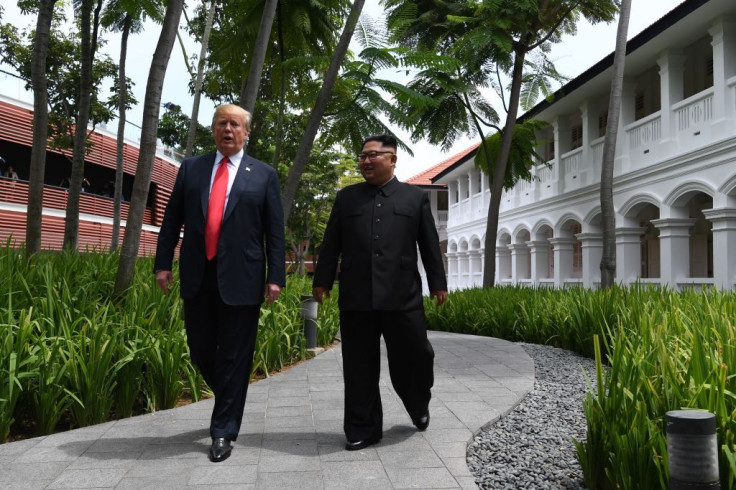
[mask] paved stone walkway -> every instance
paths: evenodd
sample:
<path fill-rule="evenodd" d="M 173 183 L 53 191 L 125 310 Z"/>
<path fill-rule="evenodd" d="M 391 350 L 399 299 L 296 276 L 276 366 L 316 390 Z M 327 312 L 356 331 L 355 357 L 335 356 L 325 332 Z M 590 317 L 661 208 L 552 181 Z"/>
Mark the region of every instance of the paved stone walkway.
<path fill-rule="evenodd" d="M 384 435 L 381 442 L 362 451 L 345 452 L 342 427 L 343 385 L 339 346 L 276 376 L 250 385 L 242 429 L 229 460 L 215 465 L 206 459 L 210 443 L 208 428 L 212 399 L 178 408 L 37 438 L 0 445 L 0 488 L 70 488 L 175 489 L 196 487 L 258 489 L 338 489 L 477 488 L 466 464 L 466 449 L 475 432 L 513 408 L 534 386 L 534 363 L 519 345 L 497 339 L 430 331 L 430 338 L 435 350 L 435 382 L 430 408 L 431 422 L 427 432 L 417 432 L 391 387 L 384 352 L 381 387 L 384 410 Z"/>

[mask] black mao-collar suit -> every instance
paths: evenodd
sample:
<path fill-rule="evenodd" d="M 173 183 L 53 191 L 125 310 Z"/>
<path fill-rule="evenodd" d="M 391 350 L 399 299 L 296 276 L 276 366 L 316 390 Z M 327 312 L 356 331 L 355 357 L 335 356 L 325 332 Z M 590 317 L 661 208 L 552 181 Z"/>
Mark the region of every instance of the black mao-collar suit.
<path fill-rule="evenodd" d="M 314 279 L 314 286 L 331 289 L 335 280 L 339 262 L 339 300 L 346 399 L 345 406 L 345 431 L 348 441 L 380 439 L 382 431 L 382 410 L 378 387 L 380 363 L 380 335 L 386 340 L 391 381 L 413 421 L 426 413 L 433 381 L 433 351 L 426 335 L 427 326 L 422 305 L 422 287 L 417 258 L 419 249 L 430 290 L 447 290 L 446 278 L 439 241 L 427 194 L 419 188 L 393 179 L 380 188 L 365 182 L 350 186 L 338 192 L 326 229 Z"/>
<path fill-rule="evenodd" d="M 207 261 L 204 236 L 211 181 L 216 153 L 186 159 L 182 163 L 161 225 L 156 252 L 155 270 L 171 270 L 175 248 L 183 226 L 184 233 L 180 253 L 180 292 L 184 302 L 185 323 L 192 361 L 197 365 L 216 396 L 210 429 L 212 438 L 237 439 L 243 412 L 255 342 L 260 308 L 266 283 L 285 286 L 285 248 L 283 230 L 283 217 L 277 173 L 273 168 L 244 154 L 229 193 L 223 217 L 216 259 Z"/>

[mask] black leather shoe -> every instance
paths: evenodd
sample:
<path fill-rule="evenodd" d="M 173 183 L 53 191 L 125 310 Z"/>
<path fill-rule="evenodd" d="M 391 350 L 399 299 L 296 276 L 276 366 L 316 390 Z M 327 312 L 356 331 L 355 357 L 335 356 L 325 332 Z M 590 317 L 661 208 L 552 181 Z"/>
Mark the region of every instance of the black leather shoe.
<path fill-rule="evenodd" d="M 378 442 L 379 442 L 380 438 L 372 438 L 370 439 L 360 440 L 352 442 L 348 441 L 346 444 L 345 449 L 349 451 L 353 451 L 363 449 Z"/>
<path fill-rule="evenodd" d="M 423 431 L 426 430 L 429 424 L 430 420 L 430 415 L 428 410 L 427 413 L 424 415 L 418 418 L 413 420 L 413 422 L 416 427 L 419 431 Z"/>
<path fill-rule="evenodd" d="M 213 438 L 211 448 L 209 452 L 209 457 L 210 461 L 215 462 L 221 462 L 225 460 L 230 456 L 232 448 L 230 440 L 223 438 Z"/>

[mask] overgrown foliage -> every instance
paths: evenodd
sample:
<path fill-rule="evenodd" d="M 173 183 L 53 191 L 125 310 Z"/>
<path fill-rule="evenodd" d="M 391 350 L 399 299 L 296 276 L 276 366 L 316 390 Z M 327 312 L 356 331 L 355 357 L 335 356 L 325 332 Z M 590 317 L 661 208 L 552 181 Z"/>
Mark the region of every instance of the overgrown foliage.
<path fill-rule="evenodd" d="M 157 288 L 151 272 L 152 260 L 145 259 L 138 262 L 132 285 L 120 302 L 110 302 L 118 255 L 43 253 L 30 262 L 23 260 L 23 251 L 0 247 L 0 441 L 5 441 L 11 432 L 51 433 L 61 427 L 81 427 L 138 413 L 173 407 L 184 394 L 197 401 L 207 389 L 201 377 L 190 362 L 181 312 L 182 304 L 177 290 L 167 297 Z M 300 314 L 300 295 L 311 291 L 311 282 L 304 276 L 291 276 L 278 302 L 262 309 L 252 376 L 265 376 L 307 356 Z M 338 329 L 337 303 L 331 299 L 318 310 L 318 345 L 331 344 Z"/>
<path fill-rule="evenodd" d="M 614 287 L 601 291 L 578 289 L 559 290 L 503 287 L 490 290 L 476 289 L 453 293 L 441 309 L 425 303 L 430 324 L 434 329 L 557 346 L 597 359 L 597 388 L 589 392 L 584 404 L 587 422 L 587 440 L 575 441 L 587 488 L 608 489 L 667 489 L 669 480 L 664 417 L 667 411 L 683 409 L 704 409 L 716 414 L 722 489 L 736 489 L 736 377 L 732 374 L 736 361 L 736 295 L 731 291 L 693 291 L 677 292 L 640 286 L 626 288 Z"/>

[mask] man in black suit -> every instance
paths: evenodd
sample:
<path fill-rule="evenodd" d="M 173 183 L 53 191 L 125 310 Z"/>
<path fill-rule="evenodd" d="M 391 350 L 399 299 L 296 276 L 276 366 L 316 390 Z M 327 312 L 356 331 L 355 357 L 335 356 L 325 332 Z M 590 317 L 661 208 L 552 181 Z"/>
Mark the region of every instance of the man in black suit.
<path fill-rule="evenodd" d="M 215 394 L 215 401 L 210 428 L 212 443 L 209 455 L 211 462 L 225 461 L 231 452 L 231 442 L 237 439 L 242 419 L 257 332 L 260 306 L 264 298 L 269 304 L 277 299 L 285 282 L 285 250 L 283 216 L 277 173 L 273 168 L 245 154 L 243 148 L 250 131 L 251 115 L 240 107 L 228 104 L 216 108 L 212 126 L 217 152 L 183 160 L 165 212 L 159 235 L 154 268 L 158 285 L 167 295 L 172 282 L 172 265 L 174 253 L 183 225 L 184 233 L 180 254 L 181 297 L 184 301 L 184 318 L 191 358 Z"/>
<path fill-rule="evenodd" d="M 394 176 L 397 146 L 395 138 L 388 134 L 368 137 L 358 158 L 361 172 L 366 182 L 350 186 L 338 192 L 326 229 L 313 282 L 313 295 L 320 304 L 332 287 L 340 260 L 339 302 L 345 394 L 344 430 L 347 438 L 346 450 L 359 450 L 377 442 L 382 438 L 382 408 L 379 390 L 380 364 L 380 335 L 385 339 L 392 384 L 416 427 L 421 431 L 429 425 L 429 404 L 433 382 L 433 349 L 427 338 L 427 324 L 423 308 L 422 285 L 417 263 L 417 244 L 425 269 L 431 294 L 440 306 L 447 299 L 447 286 L 439 240 L 426 192 L 414 186 L 399 182 Z"/>

